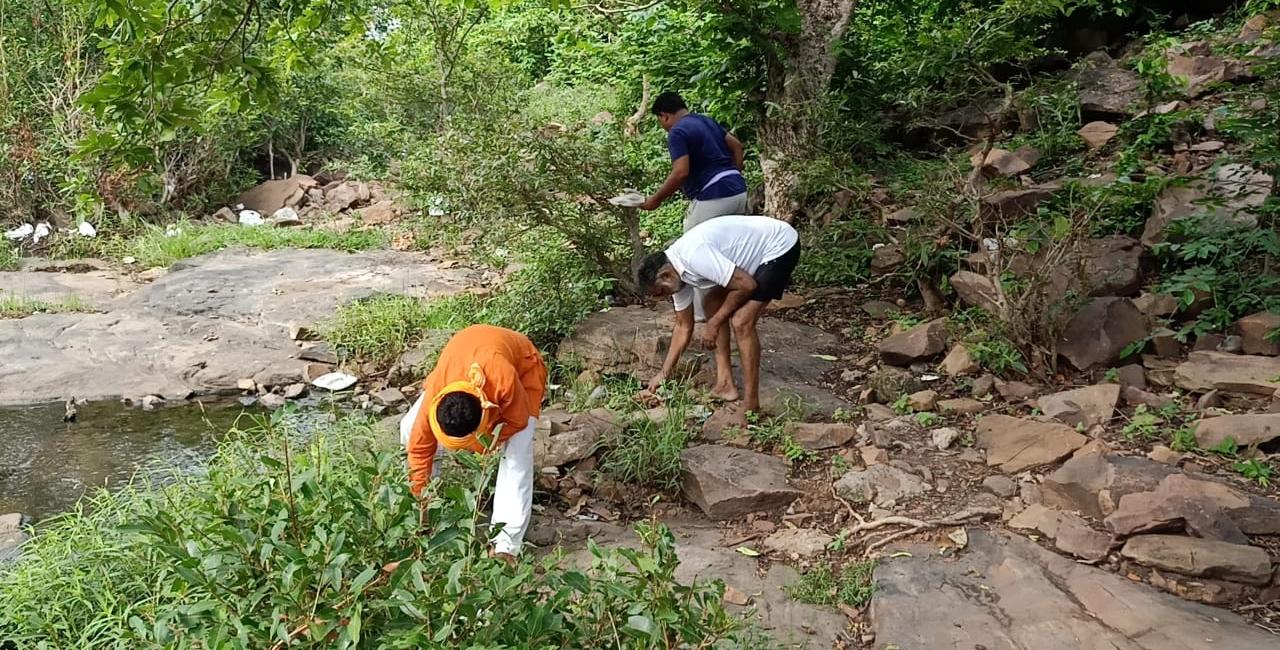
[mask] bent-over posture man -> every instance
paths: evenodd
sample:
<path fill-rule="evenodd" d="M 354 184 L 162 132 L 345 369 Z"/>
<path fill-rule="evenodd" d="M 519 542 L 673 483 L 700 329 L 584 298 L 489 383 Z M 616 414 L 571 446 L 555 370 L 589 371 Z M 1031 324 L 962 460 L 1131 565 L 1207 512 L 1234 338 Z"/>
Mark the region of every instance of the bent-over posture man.
<path fill-rule="evenodd" d="M 441 350 L 436 366 L 424 381 L 422 394 L 401 422 L 401 442 L 407 447 L 410 485 L 414 495 L 420 495 L 427 482 L 439 472 L 434 459 L 444 450 L 484 453 L 500 447 L 504 450 L 494 489 L 492 523 L 503 528 L 491 539 L 494 554 L 511 564 L 520 552 L 531 514 L 534 475 L 533 460 L 534 428 L 545 392 L 547 372 L 539 351 L 528 338 L 514 331 L 487 325 L 474 325 L 457 332 Z M 487 448 L 479 436 L 492 436 L 497 425 L 502 426 Z"/>
<path fill-rule="evenodd" d="M 739 395 L 733 379 L 729 346 L 729 324 L 732 328 L 739 349 L 744 381 L 743 401 L 739 416 L 760 409 L 759 393 L 760 345 L 756 325 L 763 310 L 770 301 L 780 298 L 789 285 L 801 251 L 797 231 L 785 222 L 764 216 L 731 216 L 707 221 L 691 229 L 662 252 L 652 253 L 643 260 L 637 277 L 641 290 L 655 297 L 672 296 L 676 314 L 671 344 L 660 372 L 648 384 L 652 391 L 671 374 L 692 337 L 695 324 L 691 307 L 694 288 L 707 289 L 705 308 L 709 314 L 702 336 L 703 347 L 715 350 L 716 377 L 713 392 L 726 401 L 738 400 Z"/>

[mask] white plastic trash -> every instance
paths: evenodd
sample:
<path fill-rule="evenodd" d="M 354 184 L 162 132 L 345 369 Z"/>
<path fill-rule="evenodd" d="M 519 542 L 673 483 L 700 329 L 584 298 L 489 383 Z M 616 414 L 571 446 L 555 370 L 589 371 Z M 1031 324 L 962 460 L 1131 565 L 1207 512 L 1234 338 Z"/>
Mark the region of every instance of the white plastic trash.
<path fill-rule="evenodd" d="M 300 225 L 302 222 L 298 214 L 294 208 L 290 207 L 283 207 L 272 214 L 272 222 L 276 225 L 286 226 L 293 225 Z"/>
<path fill-rule="evenodd" d="M 340 372 L 332 372 L 323 375 L 313 380 L 312 384 L 318 387 L 331 391 L 339 391 L 348 389 L 358 381 L 356 377 L 346 373 Z"/>
<path fill-rule="evenodd" d="M 52 228 L 46 223 L 43 222 L 36 225 L 34 231 L 32 242 L 34 243 L 38 243 L 43 239 L 49 236 L 52 232 Z"/>
<path fill-rule="evenodd" d="M 645 195 L 635 190 L 629 189 L 625 189 L 623 193 L 608 200 L 612 205 L 629 208 L 637 208 L 644 204 L 646 199 Z"/>
<path fill-rule="evenodd" d="M 244 210 L 239 213 L 238 220 L 239 224 L 247 226 L 255 226 L 264 225 L 264 220 L 259 212 L 252 210 Z"/>
<path fill-rule="evenodd" d="M 25 223 L 16 228 L 6 231 L 5 234 L 6 239 L 18 241 L 25 239 L 31 235 L 35 230 L 34 226 L 29 223 Z"/>
<path fill-rule="evenodd" d="M 96 230 L 94 226 L 87 222 L 80 222 L 77 227 L 77 231 L 81 236 L 88 237 L 96 237 Z"/>

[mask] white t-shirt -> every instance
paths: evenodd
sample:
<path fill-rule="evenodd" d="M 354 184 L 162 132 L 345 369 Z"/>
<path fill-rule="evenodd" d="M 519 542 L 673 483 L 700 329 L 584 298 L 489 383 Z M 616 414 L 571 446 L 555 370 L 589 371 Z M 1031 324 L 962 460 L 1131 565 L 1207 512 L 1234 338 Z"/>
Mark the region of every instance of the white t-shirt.
<path fill-rule="evenodd" d="M 727 215 L 708 220 L 694 227 L 673 243 L 665 252 L 674 269 L 678 272 L 685 286 L 672 296 L 676 311 L 688 309 L 692 304 L 695 288 L 706 289 L 716 286 L 728 286 L 735 268 L 740 268 L 753 275 L 760 266 L 782 256 L 794 246 L 798 239 L 797 231 L 784 221 L 764 216 L 742 215 Z"/>

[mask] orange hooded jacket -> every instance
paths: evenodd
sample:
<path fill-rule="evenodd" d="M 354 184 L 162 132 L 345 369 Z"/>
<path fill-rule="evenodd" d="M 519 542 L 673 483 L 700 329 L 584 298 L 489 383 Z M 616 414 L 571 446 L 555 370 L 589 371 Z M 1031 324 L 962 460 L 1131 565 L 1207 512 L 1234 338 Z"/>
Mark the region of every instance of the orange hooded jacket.
<path fill-rule="evenodd" d="M 485 414 L 485 421 L 501 425 L 497 440 L 500 445 L 527 426 L 529 417 L 539 417 L 546 386 L 547 372 L 539 351 L 526 336 L 510 330 L 490 325 L 474 325 L 457 332 L 442 349 L 435 367 L 425 380 L 423 386 L 424 401 L 413 424 L 407 445 L 410 488 L 415 495 L 419 495 L 430 479 L 437 447 L 446 436 L 432 426 L 432 405 L 443 389 L 455 382 L 473 381 L 473 367 L 478 367 L 483 379 L 482 392 L 491 405 Z M 493 427 L 477 433 L 491 435 Z"/>

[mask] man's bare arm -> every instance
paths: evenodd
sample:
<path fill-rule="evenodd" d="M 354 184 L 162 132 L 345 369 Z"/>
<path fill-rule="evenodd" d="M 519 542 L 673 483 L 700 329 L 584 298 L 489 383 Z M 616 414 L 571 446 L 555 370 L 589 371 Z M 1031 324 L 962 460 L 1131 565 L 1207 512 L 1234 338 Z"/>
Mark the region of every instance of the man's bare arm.
<path fill-rule="evenodd" d="M 640 206 L 642 210 L 655 210 L 672 195 L 680 189 L 689 175 L 690 171 L 689 157 L 685 155 L 673 161 L 672 169 L 667 178 L 659 189 Z"/>
<path fill-rule="evenodd" d="M 694 313 L 692 307 L 676 312 L 672 333 L 672 339 L 660 373 L 649 382 L 649 389 L 656 391 L 659 385 L 673 373 L 680 358 L 690 343 L 694 329 Z"/>
<path fill-rule="evenodd" d="M 740 171 L 744 170 L 745 154 L 745 149 L 743 144 L 732 133 L 726 133 L 725 138 L 726 145 L 730 151 L 736 168 Z"/>

